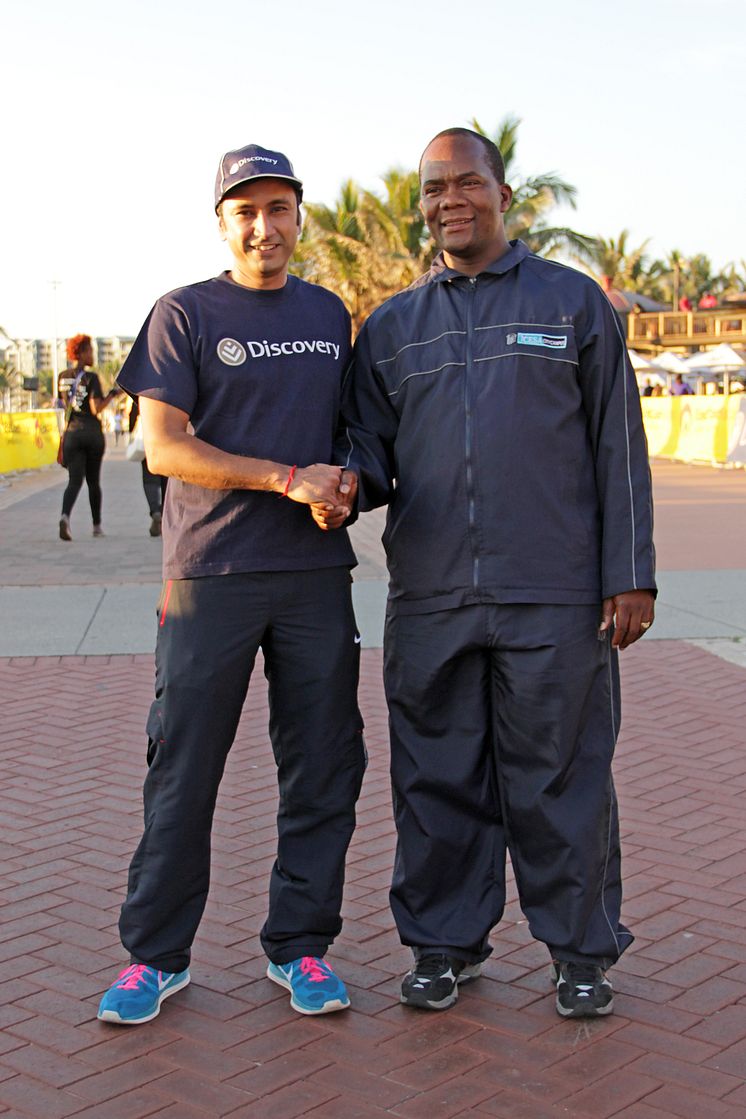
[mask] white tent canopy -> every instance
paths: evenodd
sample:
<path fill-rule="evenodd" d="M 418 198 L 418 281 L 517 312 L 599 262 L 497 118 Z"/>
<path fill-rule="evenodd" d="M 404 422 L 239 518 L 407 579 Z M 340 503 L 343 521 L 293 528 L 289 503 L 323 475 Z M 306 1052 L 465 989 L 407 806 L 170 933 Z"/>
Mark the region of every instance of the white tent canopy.
<path fill-rule="evenodd" d="M 732 372 L 746 367 L 746 360 L 732 347 L 723 343 L 710 350 L 696 353 L 686 359 L 686 367 L 687 371 L 707 370 L 725 372 Z"/>
<path fill-rule="evenodd" d="M 636 372 L 636 377 L 639 389 L 645 388 L 646 384 L 666 386 L 667 382 L 666 376 L 659 371 L 651 367 L 650 369 Z"/>
<path fill-rule="evenodd" d="M 685 373 L 689 371 L 689 367 L 684 359 L 679 355 L 669 351 L 664 351 L 652 360 L 652 365 L 656 368 L 661 369 L 669 373 Z"/>
<path fill-rule="evenodd" d="M 630 348 L 628 351 L 629 358 L 633 369 L 636 373 L 638 372 L 650 370 L 653 368 L 649 361 L 635 350 Z"/>

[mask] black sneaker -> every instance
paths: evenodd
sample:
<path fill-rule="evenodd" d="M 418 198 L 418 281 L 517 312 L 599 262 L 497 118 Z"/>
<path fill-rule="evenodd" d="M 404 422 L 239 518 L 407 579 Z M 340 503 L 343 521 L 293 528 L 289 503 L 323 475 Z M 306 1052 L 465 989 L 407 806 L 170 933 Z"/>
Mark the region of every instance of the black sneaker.
<path fill-rule="evenodd" d="M 413 969 L 403 978 L 401 990 L 401 1002 L 408 1005 L 433 1010 L 445 1010 L 457 1001 L 459 984 L 475 980 L 481 973 L 481 963 L 471 964 L 444 954 L 427 954 L 421 956 L 415 963 Z"/>
<path fill-rule="evenodd" d="M 156 512 L 151 515 L 151 521 L 149 529 L 149 533 L 151 537 L 157 537 L 161 536 L 161 530 L 162 515 L 160 512 Z"/>
<path fill-rule="evenodd" d="M 557 987 L 556 1010 L 562 1017 L 590 1017 L 608 1015 L 613 1012 L 613 989 L 602 968 L 592 964 L 553 960 L 554 978 Z"/>

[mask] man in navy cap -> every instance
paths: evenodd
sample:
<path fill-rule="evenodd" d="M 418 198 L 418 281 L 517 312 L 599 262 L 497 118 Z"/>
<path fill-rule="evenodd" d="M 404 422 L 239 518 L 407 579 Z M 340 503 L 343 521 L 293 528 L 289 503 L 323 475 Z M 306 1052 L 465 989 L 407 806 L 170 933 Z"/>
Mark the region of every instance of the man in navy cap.
<path fill-rule="evenodd" d="M 292 1008 L 306 1015 L 343 1009 L 350 1004 L 344 985 L 323 959 L 340 928 L 344 866 L 365 764 L 362 722 L 356 700 L 360 645 L 351 603 L 350 569 L 356 561 L 343 526 L 355 479 L 330 463 L 337 424 L 341 379 L 350 351 L 350 318 L 338 297 L 287 273 L 301 224 L 302 185 L 285 155 L 252 144 L 221 158 L 214 196 L 220 231 L 232 254 L 232 268 L 215 278 L 172 291 L 156 302 L 117 380 L 139 402 L 149 468 L 169 478 L 163 518 L 163 589 L 158 610 L 155 698 L 147 724 L 149 768 L 144 787 L 145 831 L 131 863 L 119 931 L 132 961 L 100 1001 L 99 1019 L 132 1026 L 156 1017 L 163 999 L 188 985 L 191 946 L 208 896 L 211 823 L 226 758 L 234 739 L 257 651 L 262 649 L 269 688 L 270 732 L 279 780 L 278 849 L 270 880 L 268 916 L 261 933 L 270 978 L 290 991 Z M 312 507 L 324 510 L 326 526 L 315 523 Z"/>

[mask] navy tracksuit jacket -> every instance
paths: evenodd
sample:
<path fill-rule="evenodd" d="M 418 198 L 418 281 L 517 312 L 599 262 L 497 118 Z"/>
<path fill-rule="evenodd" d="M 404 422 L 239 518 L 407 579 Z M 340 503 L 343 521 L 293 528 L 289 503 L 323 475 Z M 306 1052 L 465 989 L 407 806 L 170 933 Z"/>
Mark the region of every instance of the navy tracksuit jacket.
<path fill-rule="evenodd" d="M 473 279 L 449 269 L 439 256 L 426 275 L 375 311 L 360 333 L 345 386 L 346 460 L 360 473 L 360 509 L 389 504 L 385 538 L 390 577 L 385 663 L 391 721 L 394 797 L 399 837 L 392 901 L 402 940 L 417 947 L 444 948 L 469 960 L 485 957 L 488 933 L 503 911 L 505 846 L 510 847 L 522 902 L 534 934 L 562 958 L 612 962 L 632 938 L 618 922 L 621 897 L 616 806 L 610 769 L 619 722 L 616 654 L 597 638 L 601 599 L 632 589 L 655 589 L 651 481 L 637 388 L 615 312 L 594 280 L 572 269 L 532 255 L 524 244 L 514 241 L 508 252 Z"/>

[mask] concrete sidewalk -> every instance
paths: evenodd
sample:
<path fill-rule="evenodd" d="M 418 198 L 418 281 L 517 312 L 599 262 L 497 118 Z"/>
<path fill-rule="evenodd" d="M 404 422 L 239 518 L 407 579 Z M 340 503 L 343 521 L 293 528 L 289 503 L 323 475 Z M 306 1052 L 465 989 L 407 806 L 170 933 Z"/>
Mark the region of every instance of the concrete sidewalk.
<path fill-rule="evenodd" d="M 149 517 L 142 489 L 140 467 L 125 460 L 123 443 L 109 449 L 102 474 L 105 538 L 93 538 L 85 488 L 81 493 L 72 514 L 73 543 L 58 540 L 59 510 L 68 474 L 57 466 L 0 481 L 0 527 L 2 542 L 0 553 L 0 656 L 78 655 L 153 652 L 155 640 L 155 609 L 160 591 L 161 540 L 149 537 Z M 365 647 L 381 646 L 387 582 L 384 556 L 380 541 L 384 517 L 382 510 L 362 519 L 353 531 L 360 561 L 355 573 L 355 607 Z"/>
<path fill-rule="evenodd" d="M 160 589 L 160 541 L 149 538 L 147 509 L 141 488 L 139 466 L 125 461 L 123 443 L 107 455 L 103 471 L 105 539 L 92 539 L 85 492 L 79 498 L 72 517 L 73 544 L 58 541 L 56 524 L 67 474 L 55 465 L 40 474 L 21 476 L 0 489 L 0 524 L 3 536 L 0 557 L 0 656 L 81 655 L 153 652 L 155 639 L 155 609 Z M 683 639 L 710 642 L 712 650 L 746 664 L 746 597 L 740 589 L 746 584 L 746 537 L 742 504 L 746 497 L 746 473 L 722 473 L 661 462 L 656 464 L 658 536 L 666 541 L 660 569 L 656 624 L 648 639 Z M 363 516 L 351 532 L 360 563 L 354 573 L 354 601 L 364 648 L 381 647 L 387 586 L 385 559 L 380 539 L 386 514 L 381 510 Z M 710 548 L 710 536 L 705 525 L 696 535 L 690 529 L 714 512 L 723 528 L 717 550 Z M 688 497 L 681 499 L 681 471 L 699 480 Z"/>
<path fill-rule="evenodd" d="M 258 939 L 275 842 L 276 786 L 262 674 L 256 671 L 216 813 L 212 894 L 194 951 L 193 985 L 166 1004 L 158 1020 L 132 1031 L 95 1022 L 97 999 L 123 960 L 115 926 L 129 858 L 140 831 L 145 715 L 151 699 L 153 609 L 158 592 L 160 542 L 150 538 L 138 468 L 122 461 L 122 449 L 108 456 L 104 474 L 106 539 L 91 539 L 82 495 L 73 515 L 73 544 L 55 538 L 64 472 L 17 479 L 0 492 L 0 667 L 3 830 L 0 843 L 0 1119 L 134 1119 L 156 1115 L 163 1119 L 296 1119 L 372 1119 L 388 1115 L 411 1119 L 588 1117 L 732 1119 L 746 1115 L 746 832 L 746 667 L 742 666 L 746 540 L 746 475 L 656 463 L 658 545 L 663 588 L 655 630 L 622 657 L 625 713 L 616 766 L 625 853 L 625 919 L 638 938 L 613 971 L 617 1012 L 608 1020 L 563 1022 L 554 1014 L 545 950 L 530 938 L 513 890 L 483 979 L 465 989 L 456 1007 L 442 1015 L 413 1012 L 398 1004 L 399 980 L 410 958 L 394 932 L 387 897 L 393 850 L 378 611 L 385 581 L 374 514 L 355 528 L 359 556 L 358 611 L 365 616 L 361 695 L 370 760 L 348 865 L 344 931 L 329 954 L 351 989 L 352 1010 L 318 1019 L 294 1015 L 283 992 L 264 978 L 265 962 Z M 668 635 L 673 625 L 732 659 Z"/>

